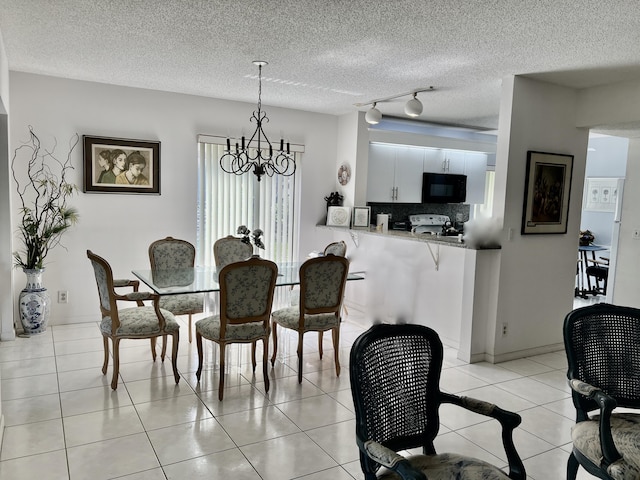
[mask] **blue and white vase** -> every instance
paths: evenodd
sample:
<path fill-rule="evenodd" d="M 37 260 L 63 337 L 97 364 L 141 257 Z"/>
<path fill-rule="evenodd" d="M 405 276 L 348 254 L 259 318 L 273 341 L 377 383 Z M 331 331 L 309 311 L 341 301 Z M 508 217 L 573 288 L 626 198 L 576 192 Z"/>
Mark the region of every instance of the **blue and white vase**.
<path fill-rule="evenodd" d="M 27 282 L 26 286 L 21 292 L 19 296 L 19 309 L 21 322 L 26 335 L 31 335 L 41 333 L 45 331 L 49 320 L 51 301 L 47 289 L 42 286 L 42 277 L 45 269 L 22 269 L 27 277 Z"/>

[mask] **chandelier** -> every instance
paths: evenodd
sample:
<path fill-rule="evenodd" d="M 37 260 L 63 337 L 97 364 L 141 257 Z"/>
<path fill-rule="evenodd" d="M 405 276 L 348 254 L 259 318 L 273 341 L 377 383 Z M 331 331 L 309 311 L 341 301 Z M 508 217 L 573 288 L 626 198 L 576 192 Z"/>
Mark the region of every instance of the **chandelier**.
<path fill-rule="evenodd" d="M 268 123 L 269 119 L 261 107 L 261 77 L 262 67 L 269 64 L 265 61 L 253 61 L 253 64 L 258 66 L 258 72 L 259 84 L 257 110 L 254 110 L 250 121 L 257 123 L 255 130 L 247 142 L 243 135 L 240 144 L 236 141 L 234 150 L 232 150 L 231 140 L 227 137 L 225 153 L 220 157 L 220 165 L 223 171 L 237 175 L 241 175 L 250 171 L 254 172 L 259 182 L 264 174 L 271 177 L 275 174 L 286 176 L 294 175 L 296 168 L 295 159 L 291 156 L 289 141 L 285 144 L 283 139 L 280 140 L 279 152 L 274 157 L 274 149 L 263 129 L 263 124 Z M 252 154 L 249 150 L 250 146 L 255 149 Z"/>

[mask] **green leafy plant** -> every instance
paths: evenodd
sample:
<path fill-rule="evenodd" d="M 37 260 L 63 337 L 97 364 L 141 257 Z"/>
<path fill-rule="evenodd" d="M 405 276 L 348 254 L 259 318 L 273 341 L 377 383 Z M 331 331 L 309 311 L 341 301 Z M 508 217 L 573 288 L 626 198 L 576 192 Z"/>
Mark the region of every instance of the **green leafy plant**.
<path fill-rule="evenodd" d="M 251 245 L 249 244 L 253 243 L 257 248 L 266 249 L 262 240 L 263 231 L 260 229 L 254 229 L 253 232 L 244 225 L 242 225 L 237 228 L 237 234 L 242 236 L 241 242 Z"/>
<path fill-rule="evenodd" d="M 62 234 L 78 221 L 78 213 L 76 209 L 68 205 L 68 201 L 78 188 L 66 179 L 73 168 L 71 162 L 71 154 L 79 142 L 79 136 L 75 133 L 70 142 L 70 148 L 65 160 L 59 160 L 55 155 L 56 143 L 50 151 L 42 147 L 39 138 L 29 125 L 30 140 L 15 149 L 11 164 L 11 168 L 20 202 L 20 211 L 21 219 L 18 228 L 23 245 L 22 249 L 13 253 L 14 265 L 26 270 L 43 268 L 45 258 L 52 249 L 60 244 Z"/>

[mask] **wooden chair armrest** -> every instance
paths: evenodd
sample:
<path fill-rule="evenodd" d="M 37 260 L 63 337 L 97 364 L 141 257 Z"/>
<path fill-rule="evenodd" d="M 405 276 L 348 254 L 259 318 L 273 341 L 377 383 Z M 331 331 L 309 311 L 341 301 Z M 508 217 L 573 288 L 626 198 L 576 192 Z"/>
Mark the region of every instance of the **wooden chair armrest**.
<path fill-rule="evenodd" d="M 601 389 L 576 379 L 570 379 L 569 384 L 572 389 L 579 394 L 594 400 L 598 404 L 600 412 L 599 417 L 599 432 L 601 448 L 603 455 L 602 463 L 607 466 L 623 457 L 616 448 L 612 437 L 611 426 L 610 422 L 612 411 L 616 408 L 617 404 L 616 400 L 605 393 Z"/>
<path fill-rule="evenodd" d="M 468 397 L 462 397 L 445 393 L 441 393 L 441 401 L 444 403 L 450 403 L 461 407 L 473 412 L 496 419 L 501 425 L 503 446 L 508 460 L 509 468 L 509 477 L 512 479 L 522 480 L 526 479 L 526 475 L 523 463 L 517 451 L 513 442 L 513 431 L 521 422 L 521 416 L 516 413 L 504 410 L 494 404 L 484 401 Z"/>
<path fill-rule="evenodd" d="M 364 442 L 360 441 L 357 442 L 360 450 L 377 463 L 397 473 L 404 480 L 427 480 L 427 477 L 421 472 L 412 467 L 409 461 L 404 457 L 392 450 L 375 441 L 369 440 Z"/>

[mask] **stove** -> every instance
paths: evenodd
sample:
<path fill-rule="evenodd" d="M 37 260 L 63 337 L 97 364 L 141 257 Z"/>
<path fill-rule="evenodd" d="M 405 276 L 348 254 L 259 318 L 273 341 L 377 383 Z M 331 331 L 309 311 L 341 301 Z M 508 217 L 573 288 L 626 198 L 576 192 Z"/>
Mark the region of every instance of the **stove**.
<path fill-rule="evenodd" d="M 443 231 L 443 226 L 446 222 L 450 222 L 450 218 L 448 216 L 439 214 L 417 214 L 415 215 L 410 215 L 409 220 L 411 223 L 411 232 L 419 234 L 430 234 L 435 235 Z"/>

